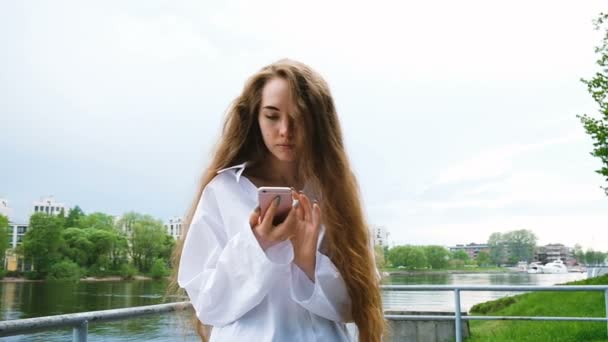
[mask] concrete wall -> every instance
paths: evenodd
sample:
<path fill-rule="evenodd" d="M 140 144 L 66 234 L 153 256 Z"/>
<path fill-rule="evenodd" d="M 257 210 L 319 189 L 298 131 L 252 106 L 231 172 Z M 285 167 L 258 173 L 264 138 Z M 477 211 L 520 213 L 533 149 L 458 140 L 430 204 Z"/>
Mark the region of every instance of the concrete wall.
<path fill-rule="evenodd" d="M 384 342 L 447 342 L 455 341 L 455 322 L 452 320 L 432 320 L 428 321 L 410 320 L 389 320 L 391 335 L 384 339 Z M 386 311 L 385 314 L 390 315 L 442 315 L 453 316 L 454 312 L 432 312 L 410 311 Z M 462 335 L 463 339 L 469 336 L 469 328 L 468 321 L 462 321 Z M 466 315 L 466 312 L 460 315 Z"/>

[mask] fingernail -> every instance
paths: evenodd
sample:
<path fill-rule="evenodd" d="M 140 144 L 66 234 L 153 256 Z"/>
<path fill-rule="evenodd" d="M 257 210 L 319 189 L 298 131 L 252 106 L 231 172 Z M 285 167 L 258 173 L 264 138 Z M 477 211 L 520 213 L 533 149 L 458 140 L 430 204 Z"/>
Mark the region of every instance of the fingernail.
<path fill-rule="evenodd" d="M 281 200 L 280 196 L 276 196 L 274 202 L 275 200 L 275 205 L 279 206 L 277 205 L 279 205 Z"/>
<path fill-rule="evenodd" d="M 303 190 L 299 190 L 298 193 L 300 194 L 304 194 Z"/>
<path fill-rule="evenodd" d="M 313 200 L 313 204 L 318 204 L 318 202 L 315 198 L 315 200 Z"/>
<path fill-rule="evenodd" d="M 259 214 L 261 211 L 260 205 L 259 207 L 258 205 L 255 209 L 255 212 Z"/>
<path fill-rule="evenodd" d="M 298 208 L 300 204 L 299 200 L 295 200 L 293 204 L 293 208 Z"/>

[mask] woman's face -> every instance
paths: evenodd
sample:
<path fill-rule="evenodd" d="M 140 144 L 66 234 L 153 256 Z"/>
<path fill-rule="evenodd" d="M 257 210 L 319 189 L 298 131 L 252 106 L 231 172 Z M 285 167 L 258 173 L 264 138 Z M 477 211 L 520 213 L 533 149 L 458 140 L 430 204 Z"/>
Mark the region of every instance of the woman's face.
<path fill-rule="evenodd" d="M 293 118 L 289 115 L 296 108 L 291 97 L 291 93 L 288 82 L 281 78 L 271 78 L 265 85 L 262 91 L 262 98 L 258 120 L 261 132 L 265 145 L 272 155 L 280 161 L 291 162 L 296 161 L 296 153 L 298 146 L 297 132 Z"/>

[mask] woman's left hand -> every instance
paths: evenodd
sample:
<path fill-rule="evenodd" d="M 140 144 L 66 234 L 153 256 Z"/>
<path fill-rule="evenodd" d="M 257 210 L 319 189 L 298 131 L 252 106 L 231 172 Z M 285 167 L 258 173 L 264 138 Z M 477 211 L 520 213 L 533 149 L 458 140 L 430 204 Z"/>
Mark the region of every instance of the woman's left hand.
<path fill-rule="evenodd" d="M 317 245 L 321 223 L 321 211 L 319 206 L 316 202 L 311 204 L 307 196 L 302 193 L 294 194 L 294 198 L 300 202 L 297 208 L 297 226 L 294 234 L 291 238 L 292 244 L 294 248 L 294 262 L 314 283 L 315 279 L 315 272 Z"/>

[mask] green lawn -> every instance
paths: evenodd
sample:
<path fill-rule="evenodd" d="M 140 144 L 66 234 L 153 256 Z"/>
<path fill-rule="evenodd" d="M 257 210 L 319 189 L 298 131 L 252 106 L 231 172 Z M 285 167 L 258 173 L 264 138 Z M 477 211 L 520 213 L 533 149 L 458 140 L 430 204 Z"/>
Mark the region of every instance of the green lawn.
<path fill-rule="evenodd" d="M 535 292 L 501 299 L 476 305 L 471 310 L 472 315 L 482 314 L 496 316 L 500 315 L 509 316 L 557 316 L 606 317 L 604 292 Z M 530 341 L 573 342 L 608 341 L 608 331 L 606 322 L 551 322 L 529 321 L 470 321 L 471 336 L 466 342 L 483 341 L 501 342 L 506 341 Z M 567 285 L 608 285 L 608 275 L 600 277 L 569 283 Z"/>

